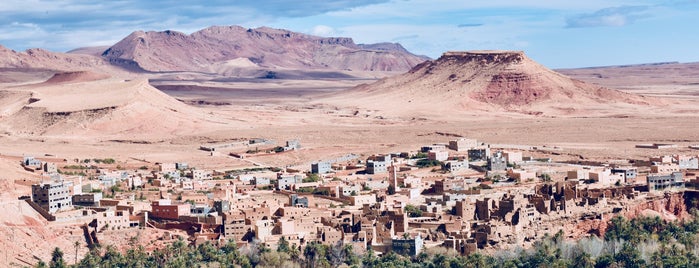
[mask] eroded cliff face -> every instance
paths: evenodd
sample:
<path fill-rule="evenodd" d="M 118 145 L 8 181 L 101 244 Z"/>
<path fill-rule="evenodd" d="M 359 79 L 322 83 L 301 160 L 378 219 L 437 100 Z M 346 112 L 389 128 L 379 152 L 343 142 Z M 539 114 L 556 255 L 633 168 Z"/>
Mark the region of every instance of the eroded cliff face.
<path fill-rule="evenodd" d="M 616 214 L 612 213 L 603 215 L 600 219 L 590 219 L 577 222 L 573 227 L 579 231 L 578 234 L 593 234 L 603 238 L 605 234 L 611 219 L 616 216 L 620 215 L 628 219 L 638 218 L 636 217 L 658 216 L 665 220 L 683 220 L 690 217 L 689 211 L 691 207 L 696 206 L 699 195 L 693 192 L 677 192 L 671 193 L 669 192 L 650 200 L 639 201 L 629 206 L 624 210 Z"/>

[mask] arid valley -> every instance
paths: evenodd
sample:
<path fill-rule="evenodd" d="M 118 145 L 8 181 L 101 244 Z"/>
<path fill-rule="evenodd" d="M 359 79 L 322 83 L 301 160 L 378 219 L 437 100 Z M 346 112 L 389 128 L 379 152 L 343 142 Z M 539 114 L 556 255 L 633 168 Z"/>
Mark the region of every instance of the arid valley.
<path fill-rule="evenodd" d="M 230 240 L 243 250 L 251 244 L 277 249 L 281 240 L 299 248 L 311 245 L 353 245 L 356 254 L 397 252 L 415 260 L 423 243 L 426 251 L 447 248 L 464 256 L 477 252 L 489 255 L 505 250 L 528 249 L 560 231 L 569 242 L 604 234 L 614 215 L 633 217 L 659 215 L 661 219 L 689 221 L 698 196 L 691 186 L 697 179 L 699 142 L 699 63 L 661 63 L 551 70 L 521 51 L 497 50 L 446 51 L 437 59 L 413 54 L 397 43 L 357 44 L 350 38 L 322 37 L 280 29 L 214 26 L 188 34 L 175 31 L 136 31 L 111 46 L 80 48 L 64 54 L 36 48 L 22 52 L 0 47 L 0 259 L 0 267 L 22 267 L 52 261 L 54 247 L 63 251 L 66 264 L 84 264 L 88 255 L 111 246 L 122 253 L 141 245 L 148 251 L 165 249 L 180 240 L 195 248 L 204 244 L 220 247 Z M 274 261 L 263 258 L 252 264 L 264 267 L 339 267 L 373 267 L 365 262 L 309 260 L 302 249 L 300 256 Z M 64 188 L 71 194 L 70 209 L 36 200 L 43 184 Z M 681 190 L 654 191 L 651 178 L 657 174 L 683 174 Z M 157 207 L 192 207 L 183 215 L 158 214 Z M 636 170 L 640 179 L 619 178 L 616 170 Z M 493 167 L 503 153 L 507 158 L 501 169 Z M 154 257 L 159 267 L 177 265 Z M 327 165 L 325 172 L 312 171 L 322 163 Z M 230 231 L 228 224 L 246 229 Z M 75 196 L 91 196 L 89 203 Z M 483 155 L 474 158 L 471 149 Z"/>

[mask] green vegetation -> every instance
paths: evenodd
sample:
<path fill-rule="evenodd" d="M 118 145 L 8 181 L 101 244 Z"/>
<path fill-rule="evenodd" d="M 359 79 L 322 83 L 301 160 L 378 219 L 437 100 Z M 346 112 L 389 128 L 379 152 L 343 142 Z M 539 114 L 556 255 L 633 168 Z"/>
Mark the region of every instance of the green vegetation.
<path fill-rule="evenodd" d="M 66 175 L 74 175 L 86 177 L 87 175 L 88 174 L 83 171 L 66 171 L 58 169 L 57 171 L 59 174 Z"/>
<path fill-rule="evenodd" d="M 98 164 L 102 163 L 107 164 L 113 164 L 117 161 L 111 158 L 106 158 L 104 159 L 92 159 L 92 161 Z"/>
<path fill-rule="evenodd" d="M 313 173 L 309 174 L 308 173 L 307 177 L 302 180 L 303 183 L 312 182 L 316 182 L 320 181 L 320 178 L 318 174 L 311 174 Z"/>
<path fill-rule="evenodd" d="M 420 168 L 428 167 L 439 166 L 441 165 L 441 162 L 437 160 L 421 159 L 416 162 L 416 165 Z"/>
<path fill-rule="evenodd" d="M 316 195 L 321 195 L 330 196 L 330 193 L 328 189 L 315 188 L 313 191 L 313 194 Z"/>
<path fill-rule="evenodd" d="M 92 167 L 80 165 L 67 165 L 62 167 L 65 169 L 76 169 L 80 170 L 91 169 Z"/>
<path fill-rule="evenodd" d="M 95 247 L 74 267 L 341 267 L 365 267 L 369 268 L 402 267 L 426 268 L 449 267 L 457 268 L 470 267 L 629 267 L 637 268 L 654 267 L 699 267 L 699 214 L 693 211 L 694 218 L 681 222 L 668 222 L 656 217 L 637 218 L 630 220 L 617 216 L 611 220 L 604 239 L 593 236 L 575 241 L 565 241 L 563 231 L 552 236 L 547 235 L 528 249 L 515 249 L 497 252 L 493 257 L 476 252 L 466 256 L 460 256 L 456 251 L 439 247 L 426 249 L 417 256 L 409 257 L 390 252 L 378 257 L 370 248 L 365 254 L 356 254 L 351 246 L 340 243 L 330 246 L 314 242 L 309 243 L 303 248 L 295 246 L 282 238 L 275 251 L 253 241 L 240 251 L 232 241 L 218 246 L 209 243 L 193 246 L 187 245 L 184 240 L 176 241 L 162 249 L 158 249 L 148 252 L 142 247 L 132 247 L 123 254 L 110 245 L 105 248 Z M 63 252 L 56 248 L 48 265 L 43 261 L 34 267 L 69 267 L 63 258 Z M 406 206 L 406 211 L 416 212 L 415 206 Z"/>
<path fill-rule="evenodd" d="M 394 195 L 396 193 L 396 189 L 393 185 L 389 185 L 387 189 L 387 194 L 390 195 Z"/>
<path fill-rule="evenodd" d="M 423 212 L 417 207 L 412 205 L 406 205 L 404 209 L 408 216 L 409 217 L 421 217 Z"/>
<path fill-rule="evenodd" d="M 267 171 L 269 170 L 275 172 L 279 172 L 274 170 L 277 168 L 263 167 L 256 167 L 254 168 L 249 168 L 230 170 L 226 171 L 226 178 L 233 178 L 233 177 L 241 174 L 245 174 L 253 172 L 262 172 Z"/>
<path fill-rule="evenodd" d="M 546 182 L 550 182 L 552 180 L 550 175 L 547 173 L 543 173 L 538 177 L 542 179 L 542 181 Z"/>
<path fill-rule="evenodd" d="M 420 152 L 415 155 L 409 158 L 414 159 L 427 158 L 428 156 L 428 154 L 423 152 Z"/>
<path fill-rule="evenodd" d="M 298 193 L 313 193 L 315 188 L 311 187 L 303 187 L 301 188 L 297 188 L 296 191 Z"/>

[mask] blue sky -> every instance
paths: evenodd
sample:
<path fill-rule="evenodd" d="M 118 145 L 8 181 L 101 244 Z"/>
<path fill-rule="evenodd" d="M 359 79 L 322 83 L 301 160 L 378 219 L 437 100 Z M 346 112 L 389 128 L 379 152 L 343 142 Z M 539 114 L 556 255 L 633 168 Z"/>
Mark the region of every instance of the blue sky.
<path fill-rule="evenodd" d="M 251 0 L 226 1 L 222 0 L 194 1 L 162 0 L 115 0 L 107 1 L 85 0 L 3 0 L 0 9 L 0 44 L 16 50 L 38 47 L 56 51 L 64 51 L 83 46 L 111 45 L 135 30 L 174 30 L 190 33 L 212 25 L 240 25 L 246 27 L 268 26 L 323 36 L 353 37 L 356 43 L 398 42 L 412 52 L 435 58 L 449 50 L 497 49 L 523 50 L 532 58 L 551 68 L 581 67 L 673 61 L 694 62 L 699 60 L 699 0 L 646 1 L 642 0 L 597 0 L 575 1 L 547 0 L 499 0 L 477 1 L 449 0 L 327 0 L 323 1 Z"/>

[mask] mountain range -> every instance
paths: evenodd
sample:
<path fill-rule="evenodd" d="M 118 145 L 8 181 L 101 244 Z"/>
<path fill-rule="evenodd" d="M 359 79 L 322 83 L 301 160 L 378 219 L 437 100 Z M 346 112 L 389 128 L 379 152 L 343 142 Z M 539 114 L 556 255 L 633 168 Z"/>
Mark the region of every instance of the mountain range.
<path fill-rule="evenodd" d="M 320 37 L 284 30 L 264 27 L 252 29 L 235 26 L 214 26 L 189 34 L 173 31 L 150 32 L 136 31 L 110 47 L 82 48 L 66 53 L 51 52 L 41 49 L 32 49 L 22 52 L 17 52 L 0 46 L 0 67 L 11 68 L 34 68 L 67 71 L 76 71 L 96 68 L 102 70 L 115 68 L 135 72 L 189 72 L 224 73 L 237 68 L 328 70 L 345 71 L 405 71 L 429 58 L 412 54 L 403 48 L 400 44 L 390 43 L 368 44 L 355 44 L 351 38 L 335 37 Z"/>

